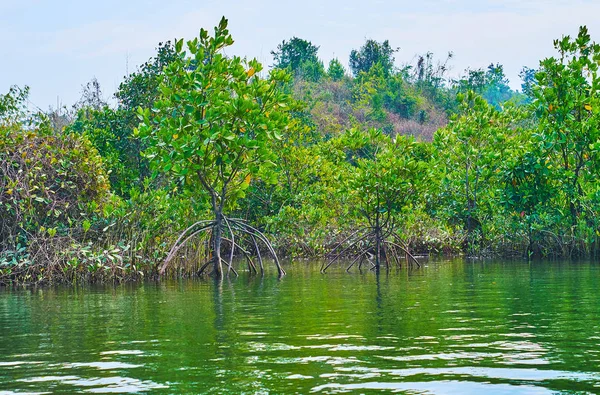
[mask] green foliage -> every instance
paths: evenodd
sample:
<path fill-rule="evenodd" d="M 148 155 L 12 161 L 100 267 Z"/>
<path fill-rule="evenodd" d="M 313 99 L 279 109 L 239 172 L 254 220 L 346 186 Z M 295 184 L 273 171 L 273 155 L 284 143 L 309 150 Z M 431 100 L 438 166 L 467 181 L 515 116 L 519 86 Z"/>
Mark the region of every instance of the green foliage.
<path fill-rule="evenodd" d="M 0 127 L 7 127 L 21 122 L 25 112 L 25 103 L 29 93 L 29 87 L 21 88 L 17 86 L 11 86 L 7 94 L 0 95 Z"/>
<path fill-rule="evenodd" d="M 526 149 L 523 153 L 513 156 L 502 171 L 500 182 L 504 185 L 502 192 L 502 203 L 511 220 L 514 232 L 522 231 L 526 234 L 528 242 L 527 253 L 541 255 L 541 242 L 543 238 L 542 231 L 550 229 L 552 222 L 556 221 L 558 212 L 554 209 L 555 205 L 556 188 L 552 178 L 552 165 L 540 153 Z"/>
<path fill-rule="evenodd" d="M 152 58 L 141 66 L 138 71 L 126 76 L 125 80 L 119 86 L 119 88 L 115 95 L 119 102 L 119 108 L 129 110 L 136 110 L 140 107 L 147 108 L 151 107 L 160 94 L 159 87 L 162 80 L 164 68 L 177 58 L 175 48 L 171 42 L 167 41 L 166 43 L 159 43 L 156 56 Z"/>
<path fill-rule="evenodd" d="M 434 53 L 428 52 L 426 54 L 418 56 L 416 65 L 407 67 L 401 72 L 405 80 L 412 82 L 417 93 L 422 96 L 439 108 L 443 109 L 447 112 L 453 112 L 456 110 L 455 105 L 455 98 L 453 92 L 447 87 L 448 79 L 448 73 L 450 69 L 449 63 L 453 58 L 453 52 L 448 53 L 446 57 L 443 61 L 434 61 Z"/>
<path fill-rule="evenodd" d="M 300 77 L 308 81 L 318 82 L 325 74 L 325 70 L 322 61 L 317 59 L 318 60 L 307 61 L 303 62 L 300 66 L 296 73 Z"/>
<path fill-rule="evenodd" d="M 600 45 L 592 42 L 586 27 L 581 27 L 577 38 L 572 39 L 568 36 L 554 42 L 561 58 L 551 57 L 540 62 L 540 70 L 536 75 L 536 84 L 533 90 L 534 100 L 533 104 L 539 121 L 539 128 L 536 136 L 541 147 L 542 156 L 549 157 L 554 165 L 554 176 L 559 184 L 559 189 L 563 197 L 563 208 L 568 211 L 571 224 L 575 226 L 579 218 L 586 210 L 585 196 L 588 182 L 595 185 L 599 158 L 598 154 L 600 134 L 600 78 L 598 74 L 598 65 L 600 61 Z"/>
<path fill-rule="evenodd" d="M 28 89 L 11 88 L 9 93 L 0 97 L 3 105 L 0 115 L 4 122 L 0 126 L 0 284 L 15 276 L 24 281 L 41 281 L 45 279 L 44 268 L 49 274 L 68 240 L 75 242 L 88 232 L 106 207 L 114 203 L 108 180 L 101 157 L 86 137 L 54 131 L 41 115 L 27 113 L 25 105 Z"/>
<path fill-rule="evenodd" d="M 495 193 L 494 186 L 497 180 L 500 165 L 517 134 L 512 123 L 519 119 L 518 113 L 511 111 L 498 111 L 482 97 L 470 90 L 464 95 L 459 95 L 459 112 L 451 121 L 448 127 L 437 132 L 434 138 L 434 146 L 437 152 L 441 173 L 442 192 L 441 199 L 446 200 L 440 203 L 447 209 L 446 214 L 451 222 L 461 225 L 467 234 L 466 244 L 471 248 L 475 248 L 474 243 L 478 243 L 485 237 L 483 224 L 487 223 L 495 212 L 494 205 Z"/>
<path fill-rule="evenodd" d="M 74 237 L 82 228 L 83 222 L 93 220 L 112 200 L 107 176 L 103 168 L 101 157 L 85 137 L 60 134 L 52 134 L 46 125 L 32 129 L 23 129 L 20 125 L 0 126 L 0 282 L 15 270 L 28 270 L 29 266 L 48 264 L 48 258 L 61 250 L 49 247 L 54 241 Z"/>
<path fill-rule="evenodd" d="M 332 80 L 337 81 L 341 80 L 345 75 L 345 70 L 343 66 L 340 61 L 336 58 L 333 58 L 328 65 L 327 74 Z"/>
<path fill-rule="evenodd" d="M 421 162 L 414 155 L 415 144 L 409 137 L 397 136 L 394 140 L 376 130 L 372 130 L 367 133 L 356 130 L 352 130 L 342 137 L 342 143 L 346 148 L 347 158 L 351 165 L 343 187 L 343 192 L 351 196 L 354 202 L 350 212 L 365 219 L 372 227 L 376 223 L 383 223 L 385 217 L 390 227 L 392 222 L 398 220 L 403 221 L 400 217 L 404 209 L 418 204 L 419 199 L 418 192 L 423 185 L 425 172 Z"/>
<path fill-rule="evenodd" d="M 110 198 L 108 179 L 102 167 L 102 161 L 97 152 L 85 138 L 62 135 L 51 135 L 43 130 L 14 130 L 0 129 L 0 186 L 1 206 L 0 210 L 3 226 L 2 235 L 4 240 L 15 240 L 29 233 L 62 227 L 68 228 L 77 225 L 79 221 L 94 212 L 99 212 Z"/>
<path fill-rule="evenodd" d="M 345 172 L 343 152 L 336 147 L 334 140 L 325 141 L 307 127 L 295 127 L 280 140 L 274 141 L 273 151 L 277 153 L 277 167 L 273 168 L 278 181 L 270 185 L 258 180 L 251 183 L 247 197 L 241 204 L 241 211 L 246 218 L 263 226 L 273 234 L 277 234 L 277 245 L 285 252 L 312 255 L 326 251 L 326 245 L 329 241 L 330 235 L 343 226 L 343 222 L 348 218 L 346 205 L 347 197 L 338 193 L 340 180 L 344 177 Z"/>
<path fill-rule="evenodd" d="M 201 30 L 200 37 L 187 42 L 188 57 L 181 40 L 176 43 L 177 58 L 165 70 L 165 79 L 160 87 L 161 95 L 153 109 L 140 109 L 139 114 L 144 123 L 140 128 L 140 134 L 146 137 L 148 144 L 147 156 L 157 171 L 172 174 L 188 189 L 209 194 L 214 209 L 228 202 L 234 207 L 236 200 L 243 196 L 252 178 L 263 175 L 268 181 L 272 174 L 268 170 L 272 165 L 273 154 L 267 146 L 271 140 L 280 138 L 290 126 L 286 114 L 290 106 L 289 98 L 279 90 L 279 85 L 287 80 L 287 74 L 281 70 L 274 70 L 268 80 L 259 77 L 262 67 L 257 60 L 246 61 L 238 57 L 227 58 L 221 51 L 234 42 L 227 29 L 227 22 L 224 18 L 216 29 L 214 37 L 209 37 L 207 30 Z"/>
<path fill-rule="evenodd" d="M 535 75 L 537 72 L 537 70 L 532 68 L 524 67 L 519 74 L 520 79 L 521 78 L 522 82 L 521 86 L 522 92 L 527 98 L 529 101 L 533 96 L 533 88 L 535 84 Z"/>
<path fill-rule="evenodd" d="M 428 53 L 426 58 L 421 59 L 415 70 L 420 67 L 420 77 L 414 76 L 410 73 L 410 67 L 397 71 L 392 69 L 388 71 L 382 63 L 375 63 L 365 71 L 361 71 L 353 78 L 345 75 L 344 68 L 336 58 L 330 62 L 327 78 L 318 78 L 319 74 L 296 72 L 290 89 L 294 97 L 307 103 L 306 112 L 310 114 L 310 123 L 325 136 L 334 136 L 351 127 L 374 128 L 379 129 L 390 135 L 399 134 L 411 135 L 424 140 L 431 140 L 435 130 L 447 123 L 446 113 L 454 109 L 453 92 L 444 87 L 444 75 L 447 65 L 440 63 L 434 66 L 432 55 Z"/>
<path fill-rule="evenodd" d="M 146 148 L 139 137 L 134 135 L 133 131 L 138 125 L 137 109 L 141 107 L 148 108 L 152 106 L 160 94 L 159 87 L 163 77 L 163 69 L 176 58 L 175 47 L 170 43 L 159 43 L 156 56 L 141 66 L 139 70 L 127 76 L 125 81 L 121 83 L 115 95 L 119 102 L 116 110 L 105 105 L 97 107 L 91 106 L 85 106 L 78 111 L 76 119 L 66 130 L 70 133 L 83 134 L 89 139 L 102 156 L 109 174 L 112 189 L 120 195 L 126 197 L 130 195 L 132 188 L 142 188 L 143 182 L 149 175 L 149 163 L 140 153 Z"/>
<path fill-rule="evenodd" d="M 353 86 L 353 97 L 356 107 L 364 109 L 367 121 L 385 122 L 386 114 L 383 105 L 383 98 L 386 92 L 386 86 L 387 80 L 383 68 L 380 64 L 376 64 L 366 72 L 363 72 L 357 77 Z"/>
<path fill-rule="evenodd" d="M 503 66 L 499 64 L 490 64 L 486 70 L 482 69 L 471 70 L 467 70 L 467 75 L 461 79 L 455 82 L 456 88 L 459 92 L 465 93 L 469 91 L 473 91 L 482 96 L 490 104 L 499 109 L 501 104 L 511 100 L 519 102 L 521 99 L 516 92 L 512 91 L 507 82 L 509 82 L 504 73 Z"/>
<path fill-rule="evenodd" d="M 359 75 L 360 72 L 368 72 L 374 65 L 379 64 L 381 67 L 385 75 L 389 75 L 392 71 L 394 67 L 394 53 L 398 50 L 391 47 L 388 40 L 386 40 L 380 43 L 369 38 L 359 50 L 351 50 L 349 61 L 350 68 L 355 76 Z"/>
<path fill-rule="evenodd" d="M 309 41 L 297 37 L 293 37 L 288 41 L 284 40 L 278 45 L 276 50 L 270 52 L 272 53 L 274 60 L 274 68 L 287 69 L 288 67 L 291 71 L 295 72 L 301 68 L 303 64 L 308 62 L 313 63 L 320 63 L 317 55 L 319 47 L 314 45 Z"/>
<path fill-rule="evenodd" d="M 149 173 L 147 161 L 140 154 L 143 147 L 141 140 L 132 134 L 136 123 L 132 117 L 133 111 L 105 107 L 97 110 L 87 108 L 80 110 L 76 119 L 66 130 L 69 133 L 85 136 L 99 152 L 109 173 L 111 188 L 121 196 L 128 196 L 133 187 L 140 187 L 143 180 Z"/>

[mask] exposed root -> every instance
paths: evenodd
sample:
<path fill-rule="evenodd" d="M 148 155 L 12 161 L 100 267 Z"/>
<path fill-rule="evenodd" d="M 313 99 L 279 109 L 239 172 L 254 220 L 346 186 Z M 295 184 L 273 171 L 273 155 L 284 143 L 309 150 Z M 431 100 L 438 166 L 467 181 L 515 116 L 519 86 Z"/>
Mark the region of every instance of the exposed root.
<path fill-rule="evenodd" d="M 264 274 L 264 267 L 262 258 L 257 240 L 262 242 L 274 259 L 279 275 L 282 276 L 286 274 L 280 263 L 274 248 L 269 240 L 262 232 L 248 224 L 244 220 L 236 218 L 228 218 L 224 216 L 220 229 L 217 229 L 217 222 L 205 220 L 196 222 L 181 233 L 169 252 L 159 269 L 159 274 L 164 275 L 171 261 L 176 257 L 178 252 L 193 238 L 197 236 L 201 236 L 205 232 L 209 234 L 212 239 L 218 233 L 214 230 L 219 230 L 218 234 L 226 233 L 229 237 L 221 236 L 220 239 L 229 243 L 230 247 L 229 255 L 227 260 L 221 258 L 219 262 L 227 266 L 227 274 L 232 272 L 238 277 L 238 273 L 233 266 L 233 262 L 237 249 L 246 257 L 249 272 L 258 273 L 258 269 L 252 260 L 249 251 L 241 246 L 238 240 L 245 240 L 250 241 L 258 258 L 261 274 Z M 215 258 L 211 255 L 206 263 L 204 263 L 198 272 L 198 275 L 202 275 L 210 264 L 215 262 Z"/>
<path fill-rule="evenodd" d="M 362 228 L 348 236 L 331 251 L 330 255 L 336 254 L 326 263 L 322 263 L 321 272 L 325 273 L 328 268 L 346 254 L 354 250 L 358 249 L 358 253 L 346 269 L 347 273 L 357 263 L 360 272 L 364 260 L 367 259 L 371 264 L 370 270 L 379 270 L 382 264 L 385 265 L 386 270 L 390 270 L 390 265 L 395 263 L 399 268 L 403 268 L 399 257 L 403 255 L 406 260 L 408 268 L 414 264 L 418 267 L 421 267 L 420 263 L 409 251 L 405 243 L 395 234 L 391 228 L 385 228 L 372 226 L 368 228 Z M 369 259 L 369 257 L 374 258 L 374 262 Z"/>
<path fill-rule="evenodd" d="M 183 238 L 189 231 L 199 224 L 208 221 L 201 221 L 196 223 L 187 229 L 180 235 L 178 239 L 173 246 L 164 261 L 159 270 L 159 274 L 163 275 L 169 263 L 176 255 L 179 250 L 193 237 L 198 235 L 203 232 L 208 231 L 212 231 L 212 227 L 214 226 L 214 222 L 211 222 L 192 233 L 184 239 Z"/>

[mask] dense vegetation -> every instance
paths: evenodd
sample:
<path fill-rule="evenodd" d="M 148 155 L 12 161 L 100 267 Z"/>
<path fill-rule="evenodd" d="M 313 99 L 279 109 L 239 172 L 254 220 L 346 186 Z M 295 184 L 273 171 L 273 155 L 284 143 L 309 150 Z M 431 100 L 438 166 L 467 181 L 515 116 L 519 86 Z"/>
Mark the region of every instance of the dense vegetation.
<path fill-rule="evenodd" d="M 583 26 L 576 38 L 566 37 L 555 41 L 557 56 L 542 60 L 537 70 L 523 69 L 523 92 L 511 91 L 500 64 L 464 72 L 464 77 L 454 81 L 446 76 L 452 55 L 438 62 L 430 52 L 418 57 L 416 64 L 396 68 L 391 43 L 369 40 L 350 54 L 348 72 L 336 58 L 325 67 L 314 44 L 296 37 L 283 41 L 273 52 L 274 64 L 268 73 L 258 61 L 225 56 L 222 51 L 233 43 L 224 18 L 211 36 L 205 29 L 194 40 L 160 43 L 156 56 L 124 79 L 116 94 L 117 106 L 107 105 L 95 80 L 84 88 L 83 97 L 72 109 L 55 109 L 45 113 L 30 113 L 25 106 L 28 90 L 15 87 L 0 97 L 0 282 L 84 281 L 123 280 L 159 274 L 192 275 L 235 270 L 230 263 L 234 256 L 246 257 L 249 271 L 256 271 L 266 253 L 275 256 L 353 256 L 352 263 L 401 264 L 400 256 L 412 257 L 411 252 L 481 255 L 596 257 L 600 248 L 600 185 L 595 177 L 600 169 L 600 80 L 598 73 L 600 50 Z"/>

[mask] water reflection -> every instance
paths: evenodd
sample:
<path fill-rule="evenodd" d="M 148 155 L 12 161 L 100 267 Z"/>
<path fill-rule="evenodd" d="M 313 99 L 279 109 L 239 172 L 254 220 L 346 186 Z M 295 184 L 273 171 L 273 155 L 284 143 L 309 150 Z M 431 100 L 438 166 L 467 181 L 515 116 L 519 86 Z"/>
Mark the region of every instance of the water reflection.
<path fill-rule="evenodd" d="M 333 270 L 323 277 L 315 267 L 303 264 L 291 267 L 283 280 L 274 276 L 248 276 L 220 281 L 188 281 L 130 286 L 9 290 L 0 293 L 0 393 L 88 392 L 217 393 L 346 393 L 379 391 L 426 394 L 505 393 L 539 394 L 552 393 L 597 393 L 600 385 L 600 296 L 597 292 L 600 270 L 593 264 L 552 263 L 525 265 L 513 262 L 483 263 L 434 263 L 414 272 L 349 274 Z"/>
<path fill-rule="evenodd" d="M 396 393 L 401 393 L 427 395 L 431 394 L 442 395 L 482 394 L 491 395 L 521 394 L 536 395 L 555 394 L 555 392 L 544 388 L 520 385 L 477 383 L 461 381 L 435 381 L 431 382 L 369 382 L 353 384 L 327 384 L 315 387 L 310 392 L 324 392 L 332 394 L 369 390 L 384 391 L 392 391 Z"/>
<path fill-rule="evenodd" d="M 37 384 L 50 383 L 64 388 L 65 387 L 71 386 L 73 391 L 84 388 L 82 392 L 99 393 L 135 393 L 168 388 L 167 386 L 154 383 L 150 381 L 145 381 L 124 377 L 102 377 L 83 378 L 76 376 L 42 376 L 28 379 L 23 379 L 17 380 L 20 382 Z"/>

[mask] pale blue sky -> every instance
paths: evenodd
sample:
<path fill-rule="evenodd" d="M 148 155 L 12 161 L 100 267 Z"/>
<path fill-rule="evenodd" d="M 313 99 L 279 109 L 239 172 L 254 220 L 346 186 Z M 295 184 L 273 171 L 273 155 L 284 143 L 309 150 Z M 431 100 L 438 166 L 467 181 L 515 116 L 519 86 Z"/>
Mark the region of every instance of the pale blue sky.
<path fill-rule="evenodd" d="M 0 0 L 0 46 L 2 53 L 0 80 L 0 92 L 5 93 L 12 84 L 31 86 L 31 102 L 44 109 L 56 104 L 57 95 L 63 104 L 70 105 L 78 99 L 82 85 L 94 77 L 98 78 L 107 97 L 114 93 L 126 72 L 128 63 L 130 72 L 153 55 L 158 42 L 180 37 L 193 38 L 201 27 L 212 28 L 224 14 L 230 21 L 230 29 L 236 42 L 229 53 L 256 57 L 267 65 L 271 64 L 270 52 L 281 40 L 296 36 L 307 39 L 320 46 L 319 54 L 325 62 L 336 56 L 346 65 L 350 49 L 361 47 L 366 37 L 380 40 L 389 39 L 392 46 L 401 48 L 396 57 L 398 65 L 411 62 L 416 54 L 431 51 L 441 58 L 450 50 L 455 54 L 452 73 L 458 75 L 467 67 L 484 67 L 493 61 L 503 64 L 513 87 L 519 87 L 518 73 L 523 65 L 536 66 L 539 59 L 553 54 L 552 40 L 566 34 L 576 34 L 579 25 L 588 25 L 593 38 L 600 42 L 600 0 L 486 0 L 338 1 L 312 0 L 298 1 L 256 0 L 251 1 L 127 0 L 76 1 L 60 0 Z"/>

